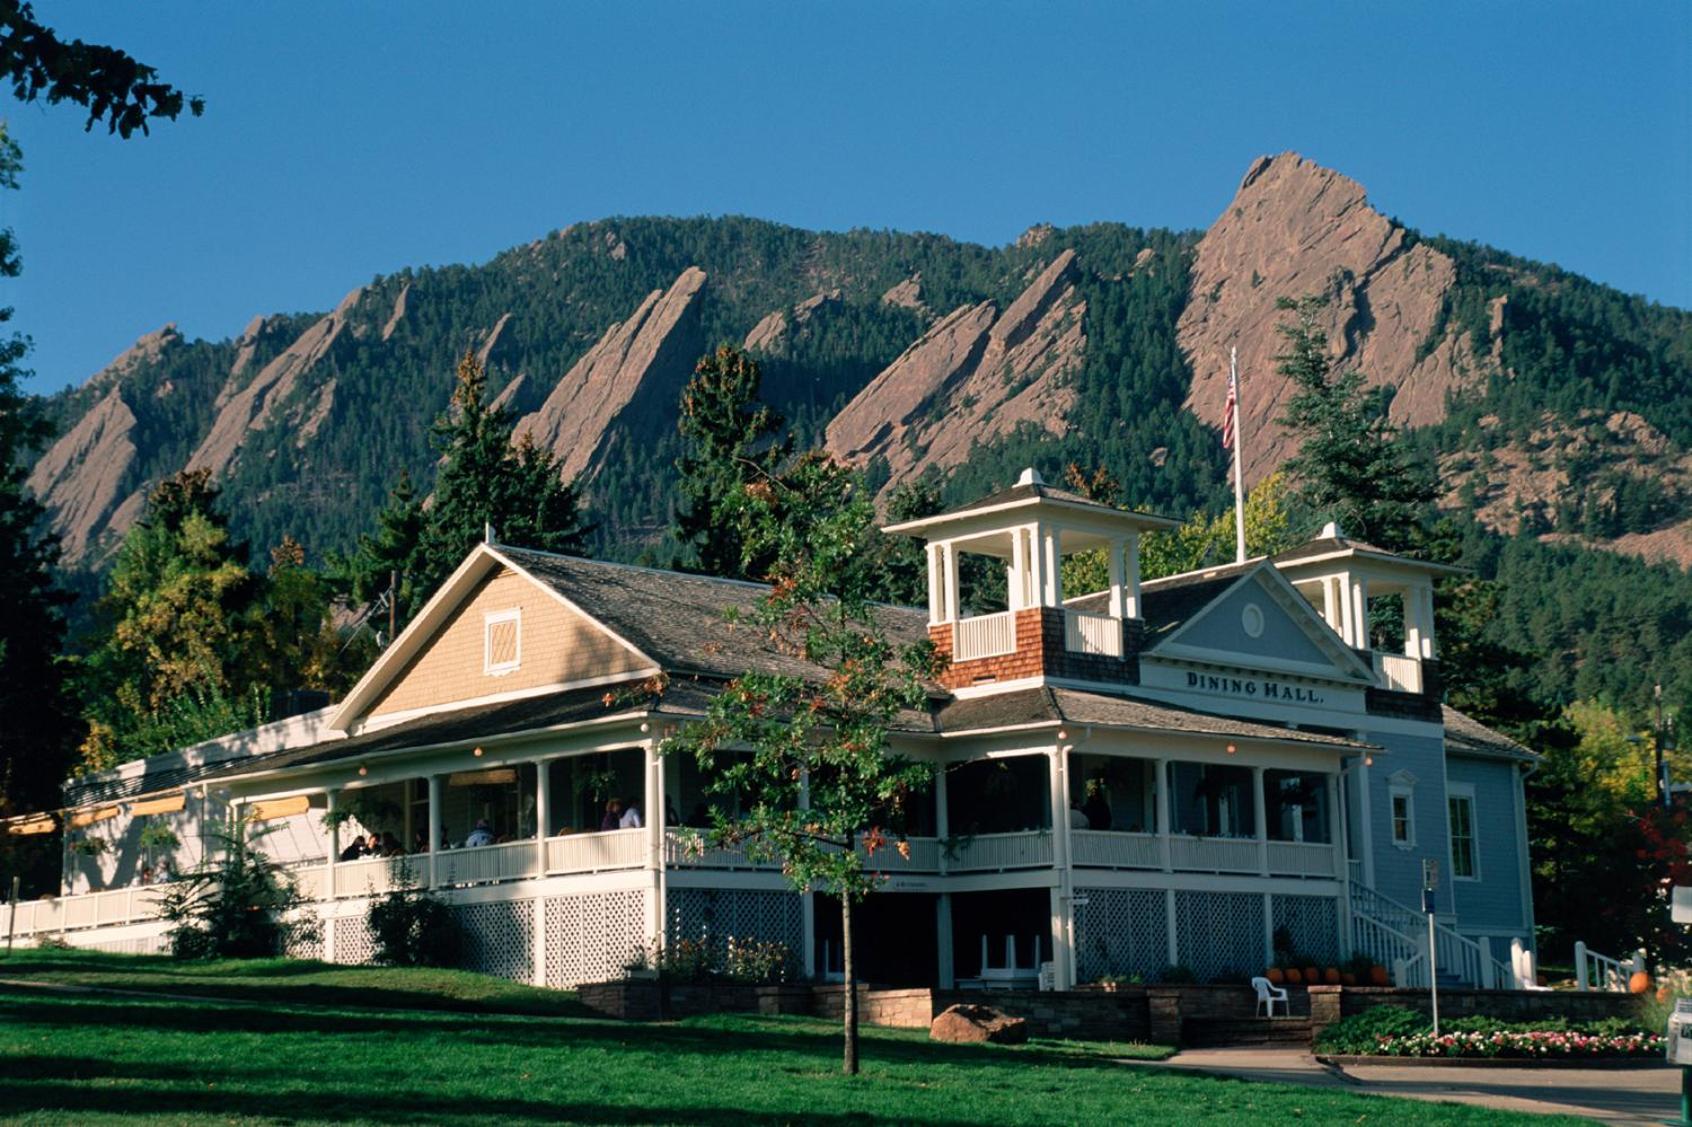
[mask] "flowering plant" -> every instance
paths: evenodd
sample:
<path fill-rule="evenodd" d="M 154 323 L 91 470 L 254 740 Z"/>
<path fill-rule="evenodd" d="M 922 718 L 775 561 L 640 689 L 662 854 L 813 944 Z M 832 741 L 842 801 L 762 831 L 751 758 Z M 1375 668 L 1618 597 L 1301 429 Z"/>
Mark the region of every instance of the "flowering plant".
<path fill-rule="evenodd" d="M 1437 1036 L 1429 1032 L 1396 1035 L 1384 1034 L 1376 1038 L 1376 1052 L 1382 1055 L 1408 1057 L 1464 1057 L 1569 1058 L 1661 1056 L 1665 1050 L 1664 1034 L 1641 1032 L 1611 1033 L 1589 1033 L 1576 1030 L 1548 1030 L 1538 1031 L 1501 1029 L 1488 1032 L 1476 1031 L 1444 1032 Z"/>

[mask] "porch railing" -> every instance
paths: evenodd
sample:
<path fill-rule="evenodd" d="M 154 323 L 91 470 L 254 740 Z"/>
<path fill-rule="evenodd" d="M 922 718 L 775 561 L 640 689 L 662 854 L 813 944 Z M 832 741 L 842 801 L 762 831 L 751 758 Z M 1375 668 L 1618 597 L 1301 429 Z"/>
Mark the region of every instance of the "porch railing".
<path fill-rule="evenodd" d="M 1121 620 L 1110 615 L 1066 609 L 1065 618 L 1065 647 L 1069 652 L 1116 657 L 1123 656 L 1123 626 Z"/>
<path fill-rule="evenodd" d="M 1161 869 L 1163 865 L 1162 850 L 1158 834 L 1109 831 L 1073 830 L 1070 837 L 1072 858 L 1074 865 L 1116 868 L 1147 869 Z"/>
<path fill-rule="evenodd" d="M 340 898 L 385 894 L 408 885 L 416 886 L 428 884 L 427 855 L 365 859 L 338 863 L 334 867 L 333 897 Z"/>
<path fill-rule="evenodd" d="M 1411 656 L 1376 652 L 1373 656 L 1373 664 L 1380 686 L 1386 689 L 1408 693 L 1421 693 L 1423 688 L 1421 660 Z"/>
<path fill-rule="evenodd" d="M 1268 872 L 1275 876 L 1334 878 L 1339 876 L 1339 860 L 1337 847 L 1330 844 L 1278 841 L 1271 840 L 1266 843 Z"/>
<path fill-rule="evenodd" d="M 1642 948 L 1627 959 L 1612 958 L 1592 950 L 1582 941 L 1577 941 L 1574 946 L 1575 977 L 1578 991 L 1625 992 L 1629 991 L 1631 975 L 1646 969 L 1646 954 Z"/>
<path fill-rule="evenodd" d="M 646 838 L 644 829 L 630 829 L 602 832 L 565 835 L 549 838 L 546 844 L 546 870 L 548 874 L 569 874 L 642 867 L 646 861 Z"/>
<path fill-rule="evenodd" d="M 534 840 L 525 840 L 488 846 L 443 851 L 436 854 L 436 884 L 441 885 L 460 885 L 526 879 L 537 875 L 537 856 Z M 427 864 L 427 857 L 421 855 L 413 860 Z"/>
<path fill-rule="evenodd" d="M 1053 863 L 1052 837 L 1050 831 L 1038 830 L 1007 833 L 982 834 L 957 840 L 953 845 L 947 866 L 950 872 L 980 871 L 997 871 L 1009 869 L 1048 866 Z"/>
<path fill-rule="evenodd" d="M 1006 612 L 958 619 L 954 624 L 953 645 L 953 661 L 961 661 L 1010 654 L 1016 651 L 1015 618 L 1013 612 Z"/>
<path fill-rule="evenodd" d="M 1175 834 L 1170 836 L 1171 865 L 1177 871 L 1254 874 L 1259 872 L 1262 865 L 1259 840 L 1252 838 L 1200 837 Z"/>
<path fill-rule="evenodd" d="M 665 862 L 667 866 L 731 869 L 780 869 L 780 863 L 775 861 L 753 861 L 743 847 L 715 848 L 704 844 L 702 834 L 686 830 L 666 830 L 664 844 Z"/>
<path fill-rule="evenodd" d="M 898 839 L 890 838 L 872 855 L 860 845 L 860 851 L 864 853 L 866 867 L 872 871 L 889 874 L 908 873 L 937 873 L 940 869 L 941 848 L 938 839 L 930 837 L 911 837 L 903 840 L 909 858 L 900 852 Z"/>

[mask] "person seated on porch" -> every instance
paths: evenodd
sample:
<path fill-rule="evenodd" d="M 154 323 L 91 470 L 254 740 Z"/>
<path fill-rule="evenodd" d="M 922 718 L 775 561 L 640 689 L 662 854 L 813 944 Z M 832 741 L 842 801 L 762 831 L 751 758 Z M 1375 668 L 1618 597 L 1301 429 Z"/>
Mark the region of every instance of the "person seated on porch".
<path fill-rule="evenodd" d="M 398 839 L 392 832 L 384 831 L 380 839 L 381 855 L 385 857 L 396 857 L 403 856 L 405 852 Z"/>
<path fill-rule="evenodd" d="M 139 870 L 135 883 L 139 885 L 147 885 L 154 883 L 154 877 L 151 865 L 144 863 Z"/>
<path fill-rule="evenodd" d="M 153 867 L 152 882 L 156 884 L 166 883 L 173 879 L 168 859 L 162 859 Z"/>
<path fill-rule="evenodd" d="M 1088 815 L 1083 809 L 1080 801 L 1072 799 L 1069 811 L 1069 820 L 1070 828 L 1085 830 L 1090 828 L 1090 821 Z"/>
<path fill-rule="evenodd" d="M 426 831 L 419 829 L 414 835 L 410 851 L 413 854 L 421 854 L 428 852 L 428 841 Z"/>
<path fill-rule="evenodd" d="M 486 819 L 478 819 L 473 830 L 464 843 L 466 848 L 472 848 L 493 845 L 495 841 L 494 836 Z"/>
<path fill-rule="evenodd" d="M 665 801 L 665 825 L 669 827 L 676 827 L 682 824 L 677 810 L 671 797 L 666 796 Z"/>
<path fill-rule="evenodd" d="M 1091 789 L 1082 808 L 1088 821 L 1087 828 L 1097 831 L 1107 831 L 1111 829 L 1112 815 L 1109 805 L 1102 788 Z"/>
<path fill-rule="evenodd" d="M 642 819 L 638 807 L 631 801 L 627 806 L 620 819 L 618 828 L 625 829 L 634 829 L 642 827 Z"/>
<path fill-rule="evenodd" d="M 365 856 L 366 846 L 364 837 L 356 836 L 339 854 L 338 860 L 344 862 L 355 861 Z"/>
<path fill-rule="evenodd" d="M 604 814 L 601 821 L 600 828 L 601 833 L 619 829 L 623 813 L 623 805 L 620 798 L 614 797 L 607 801 Z"/>
<path fill-rule="evenodd" d="M 367 857 L 378 857 L 382 855 L 382 839 L 376 831 L 372 831 L 366 839 L 364 852 Z"/>

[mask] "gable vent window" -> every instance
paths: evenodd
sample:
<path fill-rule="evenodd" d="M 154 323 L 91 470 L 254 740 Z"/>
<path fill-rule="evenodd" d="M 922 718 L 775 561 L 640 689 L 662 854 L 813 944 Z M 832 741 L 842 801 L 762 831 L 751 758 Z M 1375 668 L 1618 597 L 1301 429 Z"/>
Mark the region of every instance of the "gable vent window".
<path fill-rule="evenodd" d="M 484 618 L 484 673 L 493 676 L 503 675 L 518 669 L 521 659 L 521 613 L 519 608 L 486 614 Z"/>

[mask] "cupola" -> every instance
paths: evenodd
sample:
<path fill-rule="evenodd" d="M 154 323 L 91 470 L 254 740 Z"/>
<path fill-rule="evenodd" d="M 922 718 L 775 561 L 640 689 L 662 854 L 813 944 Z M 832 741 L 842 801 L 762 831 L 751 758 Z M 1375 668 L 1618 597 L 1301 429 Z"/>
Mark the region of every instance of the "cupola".
<path fill-rule="evenodd" d="M 1178 526 L 1168 518 L 1114 508 L 1046 484 L 1036 470 L 1026 469 L 1013 487 L 944 513 L 887 526 L 887 533 L 913 536 L 926 542 L 930 637 L 951 662 L 942 682 L 952 689 L 1046 678 L 1118 682 L 1128 675 L 1135 650 L 1135 628 L 1140 616 L 1139 543 L 1142 532 Z M 1086 591 L 1065 592 L 1063 566 L 1066 557 L 1076 561 L 1072 570 L 1087 575 Z M 1068 606 L 1075 598 L 1108 592 L 1101 611 Z"/>
<path fill-rule="evenodd" d="M 1461 573 L 1463 569 L 1404 556 L 1345 536 L 1336 523 L 1329 522 L 1316 539 L 1273 558 L 1273 563 L 1350 647 L 1372 660 L 1382 689 L 1415 694 L 1438 694 L 1433 584 L 1441 576 Z M 1396 602 L 1399 614 L 1377 616 L 1392 626 L 1371 633 L 1371 609 Z"/>

